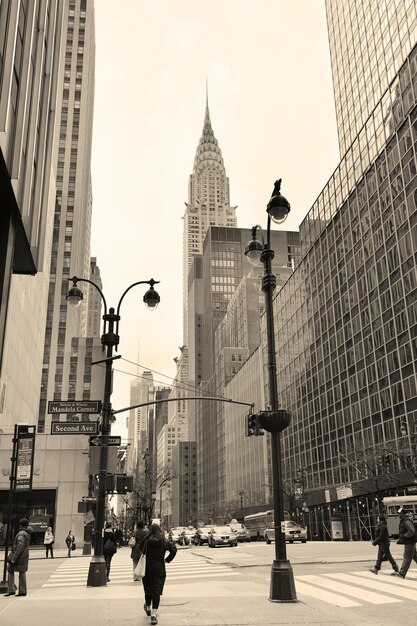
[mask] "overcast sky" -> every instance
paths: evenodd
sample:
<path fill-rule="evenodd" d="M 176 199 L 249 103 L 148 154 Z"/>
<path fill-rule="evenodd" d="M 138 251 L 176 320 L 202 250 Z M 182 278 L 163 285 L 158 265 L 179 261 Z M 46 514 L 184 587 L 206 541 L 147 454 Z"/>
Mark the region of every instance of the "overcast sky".
<path fill-rule="evenodd" d="M 248 228 L 257 223 L 266 226 L 266 206 L 277 178 L 283 178 L 281 191 L 291 203 L 291 213 L 281 229 L 296 231 L 339 161 L 324 0 L 135 0 L 119 0 L 116 11 L 114 0 L 96 0 L 96 83 L 92 163 L 93 195 L 92 256 L 97 256 L 108 306 L 116 306 L 124 290 L 134 281 L 154 279 L 161 281 L 157 288 L 162 300 L 157 310 L 149 313 L 142 301 L 146 286 L 134 287 L 122 302 L 119 351 L 126 360 L 115 361 L 115 369 L 128 373 L 115 373 L 112 401 L 114 410 L 128 406 L 130 382 L 147 367 L 168 376 L 153 374 L 156 381 L 169 384 L 175 375 L 175 358 L 182 343 L 182 271 L 184 202 L 188 200 L 188 182 L 204 119 L 207 76 L 211 122 L 222 153 L 230 185 L 230 203 L 237 206 L 238 227 Z M 124 434 L 126 412 L 120 415 L 113 429 L 114 434 Z"/>

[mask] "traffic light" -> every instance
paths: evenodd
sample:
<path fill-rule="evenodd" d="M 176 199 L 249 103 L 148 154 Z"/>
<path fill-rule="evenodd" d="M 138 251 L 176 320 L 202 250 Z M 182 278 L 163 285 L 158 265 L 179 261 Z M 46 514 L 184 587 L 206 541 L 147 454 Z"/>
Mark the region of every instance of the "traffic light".
<path fill-rule="evenodd" d="M 392 456 L 389 454 L 385 454 L 384 457 L 384 466 L 386 473 L 389 473 L 391 471 L 392 467 Z"/>
<path fill-rule="evenodd" d="M 378 473 L 380 473 L 381 474 L 383 472 L 384 466 L 383 456 L 381 455 L 380 454 L 377 458 L 377 465 Z"/>
<path fill-rule="evenodd" d="M 264 431 L 259 424 L 259 418 L 258 414 L 249 413 L 246 417 L 246 436 L 259 436 L 264 435 Z"/>

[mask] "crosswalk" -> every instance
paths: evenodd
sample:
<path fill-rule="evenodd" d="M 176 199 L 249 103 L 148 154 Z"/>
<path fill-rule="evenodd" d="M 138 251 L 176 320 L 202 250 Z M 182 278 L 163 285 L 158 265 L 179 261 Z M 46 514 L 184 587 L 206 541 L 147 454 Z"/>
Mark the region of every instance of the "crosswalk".
<path fill-rule="evenodd" d="M 365 570 L 346 573 L 336 573 L 316 575 L 305 575 L 295 576 L 295 583 L 297 594 L 315 597 L 324 602 L 345 608 L 361 606 L 368 604 L 380 605 L 397 603 L 407 600 L 417 601 L 417 575 L 413 573 L 409 574 L 406 579 L 391 576 L 389 571 L 380 571 L 377 576 Z"/>
<path fill-rule="evenodd" d="M 227 566 L 208 563 L 202 559 L 188 554 L 184 551 L 178 551 L 175 559 L 166 566 L 167 574 L 170 582 L 180 581 L 186 579 L 198 580 L 213 579 L 221 577 L 241 576 L 238 571 Z M 78 558 L 64 561 L 41 587 L 46 588 L 54 588 L 85 587 L 89 569 L 90 559 Z M 142 583 L 133 581 L 133 568 L 130 552 L 124 551 L 113 556 L 110 573 L 110 585 L 129 585 L 138 586 Z"/>

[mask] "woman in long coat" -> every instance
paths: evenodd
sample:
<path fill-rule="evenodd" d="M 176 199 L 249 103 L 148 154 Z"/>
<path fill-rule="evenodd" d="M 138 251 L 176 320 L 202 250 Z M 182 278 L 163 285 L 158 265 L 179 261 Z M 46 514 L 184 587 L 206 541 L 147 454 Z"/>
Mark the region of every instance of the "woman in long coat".
<path fill-rule="evenodd" d="M 8 564 L 8 592 L 4 595 L 9 596 L 13 595 L 20 596 L 26 596 L 27 592 L 26 579 L 26 571 L 28 570 L 29 554 L 29 547 L 32 530 L 27 519 L 23 517 L 19 522 L 19 530 L 14 539 L 11 553 L 7 556 Z M 19 586 L 18 593 L 15 595 L 16 587 L 14 581 L 14 572 L 19 572 Z"/>
<path fill-rule="evenodd" d="M 151 617 L 151 624 L 157 624 L 157 609 L 159 608 L 160 598 L 162 594 L 166 577 L 166 572 L 165 563 L 171 562 L 175 557 L 177 550 L 174 544 L 165 540 L 162 534 L 159 524 L 152 524 L 147 535 L 141 544 L 141 549 L 146 555 L 146 566 L 145 575 L 142 580 L 145 594 L 145 600 L 144 609 L 147 615 Z M 170 552 L 166 558 L 165 557 L 166 552 Z"/>

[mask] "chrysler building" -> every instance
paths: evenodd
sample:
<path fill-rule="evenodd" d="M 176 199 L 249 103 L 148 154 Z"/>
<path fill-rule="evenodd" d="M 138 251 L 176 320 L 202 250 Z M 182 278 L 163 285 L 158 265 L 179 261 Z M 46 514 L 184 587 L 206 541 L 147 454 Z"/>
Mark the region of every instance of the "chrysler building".
<path fill-rule="evenodd" d="M 210 226 L 236 227 L 237 223 L 235 214 L 236 206 L 230 206 L 229 191 L 229 180 L 226 174 L 222 154 L 212 128 L 208 103 L 208 96 L 206 96 L 206 107 L 203 131 L 197 147 L 192 174 L 190 174 L 188 200 L 184 214 L 183 265 L 184 307 L 184 342 L 187 343 L 188 329 L 188 273 L 194 256 L 202 254 L 205 236 Z"/>

